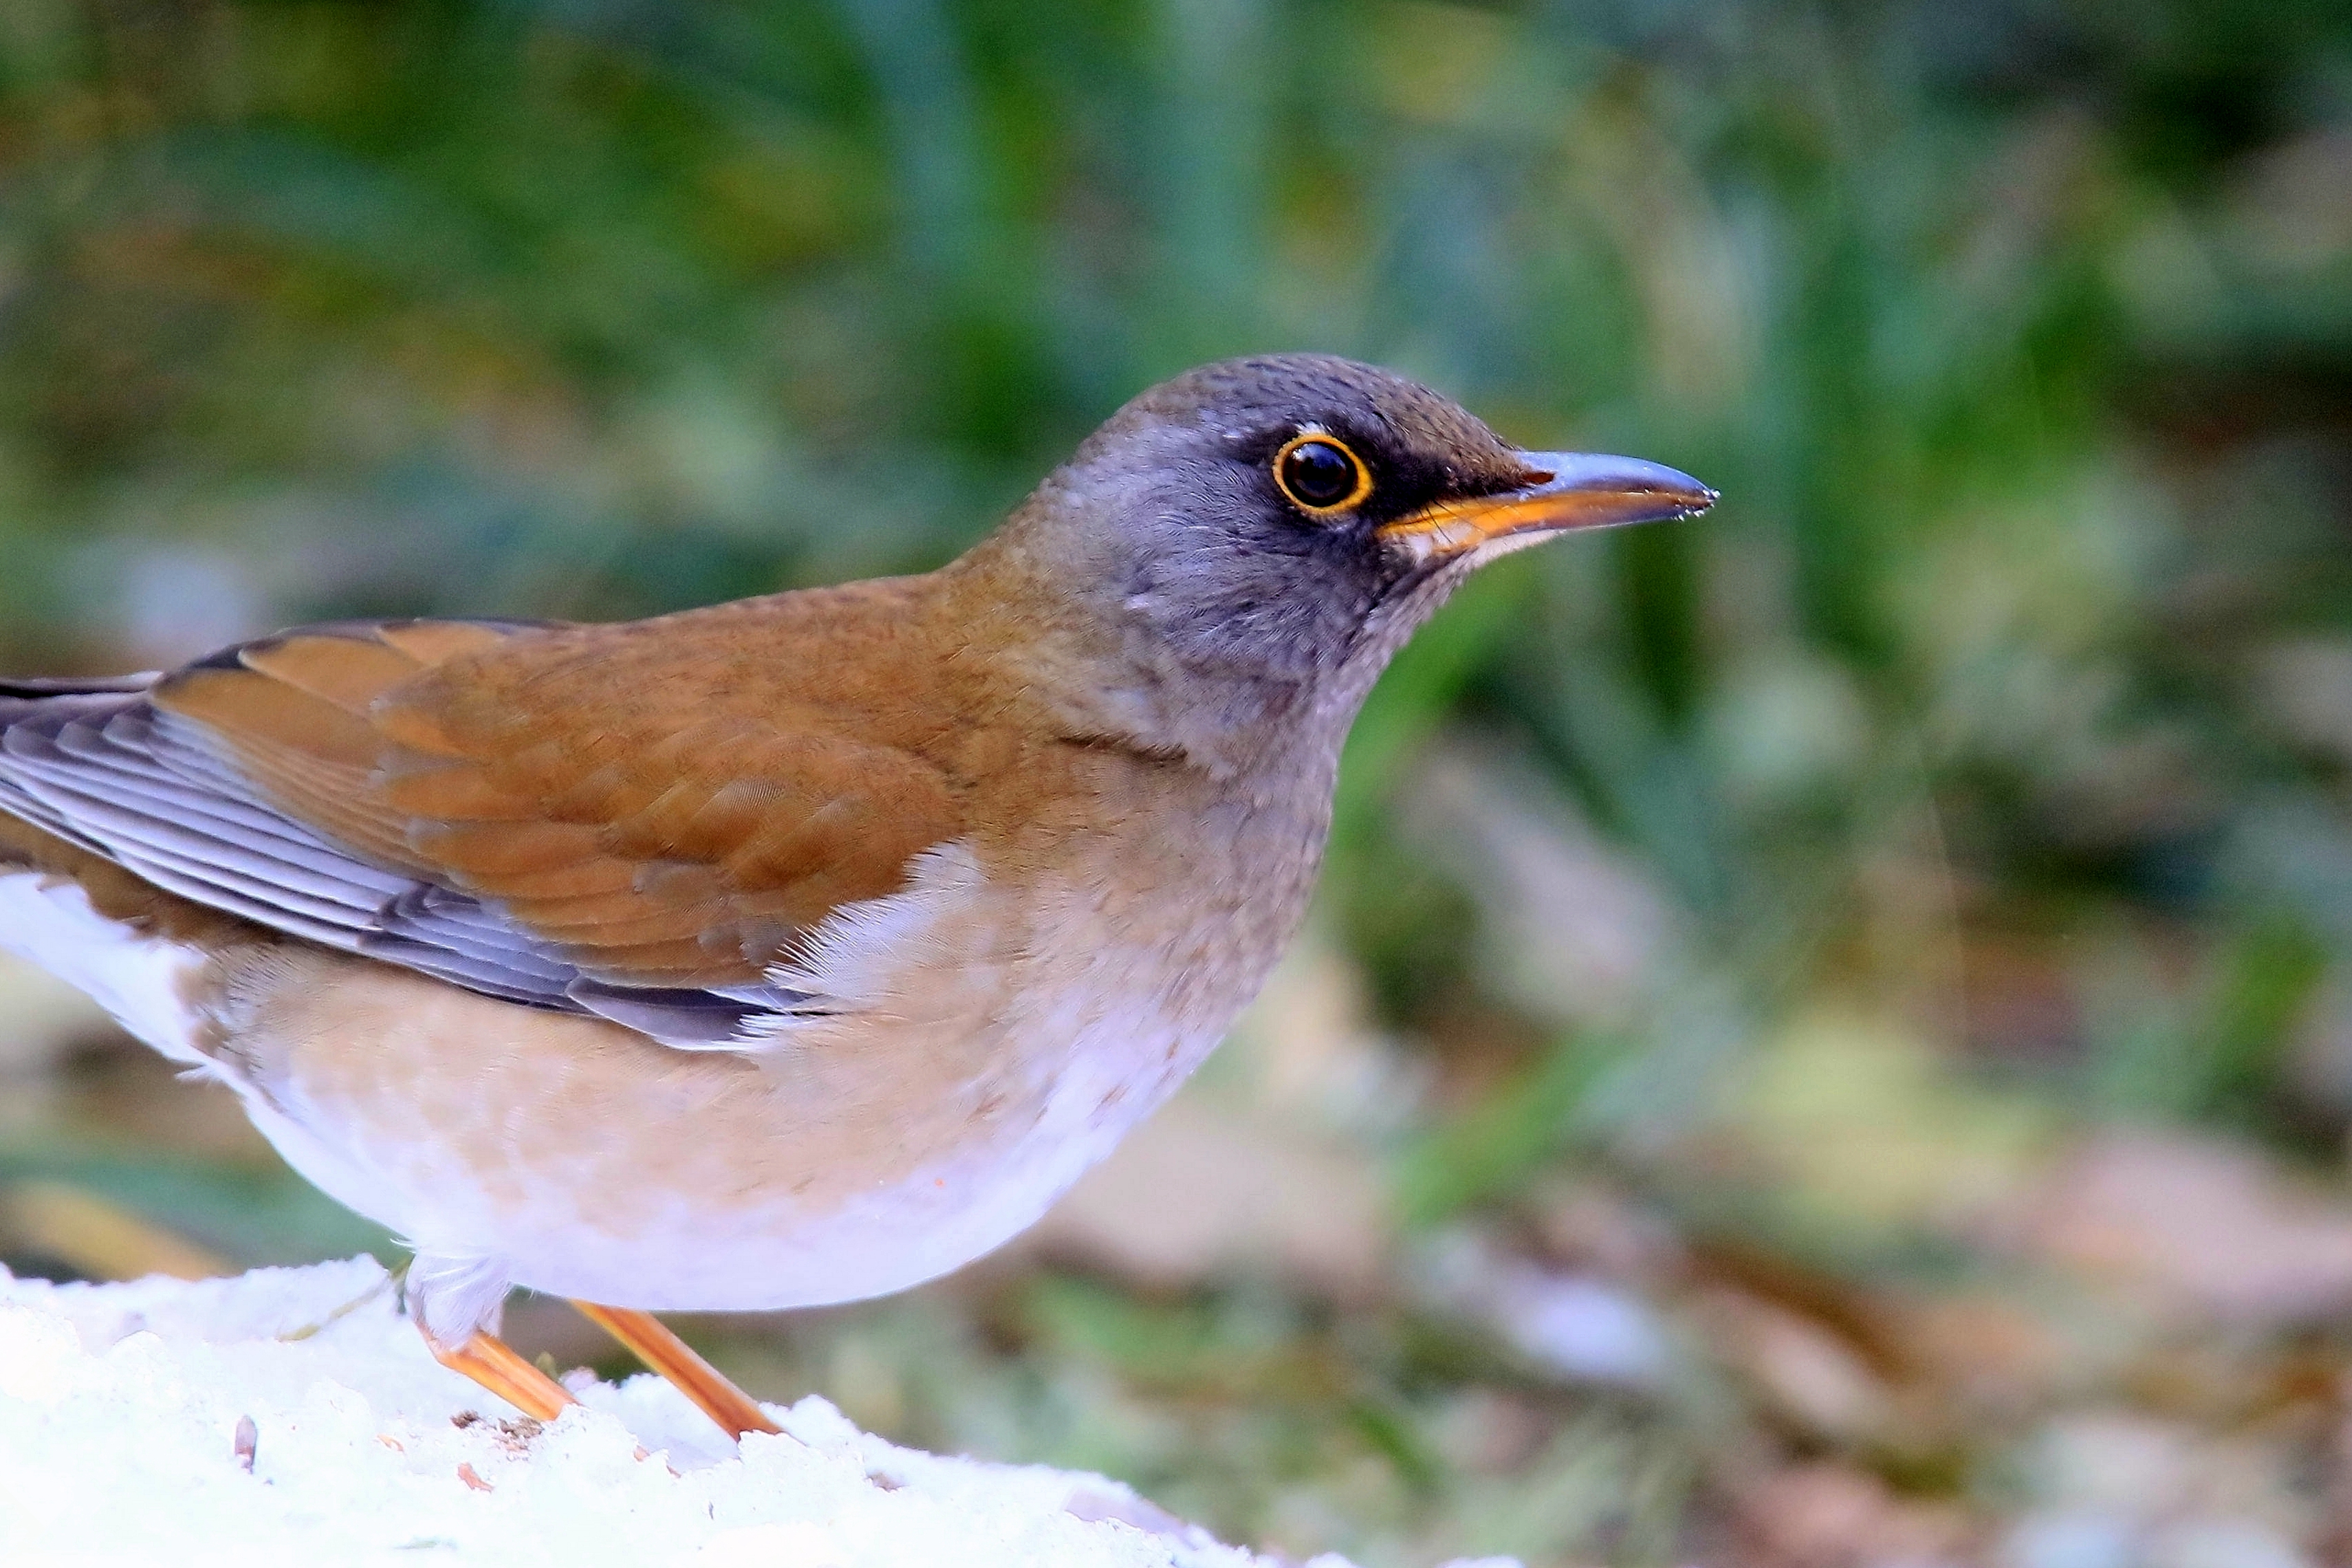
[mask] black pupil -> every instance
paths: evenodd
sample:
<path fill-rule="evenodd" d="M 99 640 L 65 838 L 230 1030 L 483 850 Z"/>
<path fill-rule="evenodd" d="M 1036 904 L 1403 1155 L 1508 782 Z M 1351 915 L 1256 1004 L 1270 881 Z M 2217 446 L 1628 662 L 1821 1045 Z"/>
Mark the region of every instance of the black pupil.
<path fill-rule="evenodd" d="M 1335 445 L 1322 441 L 1307 441 L 1294 447 L 1284 458 L 1284 478 L 1293 495 L 1307 505 L 1321 508 L 1347 500 L 1357 486 L 1353 461 Z"/>

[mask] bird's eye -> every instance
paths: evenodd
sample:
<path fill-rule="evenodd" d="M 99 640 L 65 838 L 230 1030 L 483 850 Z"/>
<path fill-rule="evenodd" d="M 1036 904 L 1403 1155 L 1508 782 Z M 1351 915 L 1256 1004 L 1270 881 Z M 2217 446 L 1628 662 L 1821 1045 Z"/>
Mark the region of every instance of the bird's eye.
<path fill-rule="evenodd" d="M 1371 489 L 1370 474 L 1359 458 L 1340 441 L 1321 432 L 1308 432 L 1291 438 L 1276 454 L 1273 466 L 1275 479 L 1286 496 L 1303 510 L 1312 512 L 1331 512 L 1360 503 Z"/>

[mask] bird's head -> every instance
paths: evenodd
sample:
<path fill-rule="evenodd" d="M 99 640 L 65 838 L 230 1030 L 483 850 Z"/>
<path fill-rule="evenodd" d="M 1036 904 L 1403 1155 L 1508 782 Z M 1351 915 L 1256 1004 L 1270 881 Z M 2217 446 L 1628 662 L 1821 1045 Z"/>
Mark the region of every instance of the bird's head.
<path fill-rule="evenodd" d="M 1325 717 L 1338 736 L 1390 656 L 1472 571 L 1503 555 L 1566 531 L 1695 515 L 1713 504 L 1716 493 L 1682 472 L 1634 458 L 1517 449 L 1462 407 L 1417 384 L 1375 367 L 1326 355 L 1276 355 L 1223 362 L 1193 370 L 1141 394 L 1110 418 L 1019 510 L 987 554 L 1020 563 L 1082 626 L 1108 634 L 1089 658 L 1108 677 L 1107 696 L 1132 711 L 1118 726 L 1148 742 L 1241 754 L 1264 749 L 1254 731 Z"/>

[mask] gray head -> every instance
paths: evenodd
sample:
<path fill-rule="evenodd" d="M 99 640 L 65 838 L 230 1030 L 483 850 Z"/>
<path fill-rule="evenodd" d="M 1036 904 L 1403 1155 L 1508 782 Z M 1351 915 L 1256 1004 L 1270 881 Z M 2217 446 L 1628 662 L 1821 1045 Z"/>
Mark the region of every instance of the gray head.
<path fill-rule="evenodd" d="M 1280 355 L 1229 361 L 1196 369 L 1141 394 L 1095 432 L 1013 518 L 995 548 L 1050 567 L 1045 574 L 1087 624 L 1113 629 L 1136 711 L 1121 727 L 1141 739 L 1242 766 L 1276 737 L 1329 730 L 1332 746 L 1389 657 L 1473 570 L 1503 554 L 1569 530 L 1688 516 L 1711 505 L 1715 493 L 1678 471 L 1634 459 L 1518 450 L 1458 405 L 1412 382 L 1371 366 L 1325 355 Z"/>

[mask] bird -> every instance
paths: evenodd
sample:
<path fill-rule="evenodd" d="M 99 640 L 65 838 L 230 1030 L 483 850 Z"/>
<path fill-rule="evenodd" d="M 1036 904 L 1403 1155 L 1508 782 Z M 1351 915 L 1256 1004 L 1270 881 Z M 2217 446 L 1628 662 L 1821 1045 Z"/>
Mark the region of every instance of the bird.
<path fill-rule="evenodd" d="M 1454 402 L 1397 374 L 1330 355 L 1271 354 L 1203 365 L 1136 395 L 966 554 L 929 574 L 797 590 L 612 625 L 492 618 L 340 620 L 257 637 L 161 674 L 0 681 L 0 947 L 79 986 L 163 1057 L 227 1088 L 294 1171 L 412 1247 L 404 1302 L 435 1357 L 535 1418 L 554 1419 L 573 1396 L 498 1336 L 503 1303 L 515 1287 L 569 1298 L 737 1437 L 775 1425 L 654 1314 L 801 1308 L 885 1295 L 951 1271 L 1013 1237 L 1186 1079 L 1254 995 L 1300 923 L 1325 849 L 1342 740 L 1390 658 L 1474 571 L 1562 532 L 1698 515 L 1718 498 L 1689 475 L 1638 458 L 1518 449 Z"/>

